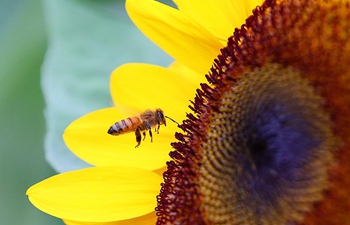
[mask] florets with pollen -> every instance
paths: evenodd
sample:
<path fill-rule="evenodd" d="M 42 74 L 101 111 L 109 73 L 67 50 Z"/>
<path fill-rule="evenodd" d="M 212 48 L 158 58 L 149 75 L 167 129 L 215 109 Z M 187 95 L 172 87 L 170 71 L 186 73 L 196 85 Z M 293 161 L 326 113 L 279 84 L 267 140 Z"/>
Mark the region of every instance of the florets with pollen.
<path fill-rule="evenodd" d="M 157 213 L 159 217 L 157 224 L 327 224 L 349 224 L 347 217 L 350 210 L 350 181 L 344 176 L 350 173 L 350 167 L 347 161 L 350 155 L 350 9 L 348 1 L 286 0 L 288 1 L 266 1 L 262 6 L 255 9 L 253 14 L 240 29 L 236 29 L 228 43 L 216 60 L 207 78 L 210 85 L 202 84 L 191 107 L 193 112 L 181 126 L 185 134 L 175 134 L 179 142 L 173 144 L 175 151 L 170 154 L 173 160 L 167 164 L 169 169 L 164 173 L 165 182 L 158 198 Z"/>

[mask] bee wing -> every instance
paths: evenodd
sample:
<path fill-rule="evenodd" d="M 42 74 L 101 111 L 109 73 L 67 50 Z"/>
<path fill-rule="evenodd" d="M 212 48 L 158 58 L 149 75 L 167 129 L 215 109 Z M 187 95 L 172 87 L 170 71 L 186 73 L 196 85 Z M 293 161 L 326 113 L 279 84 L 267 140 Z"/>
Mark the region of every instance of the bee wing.
<path fill-rule="evenodd" d="M 135 116 L 138 117 L 140 115 L 141 111 L 142 110 L 136 109 L 138 108 L 129 107 L 121 105 L 117 105 L 114 107 L 119 113 L 120 114 L 121 114 L 125 115 L 125 119 L 126 118 Z M 120 118 L 120 119 L 124 119 L 124 118 Z"/>

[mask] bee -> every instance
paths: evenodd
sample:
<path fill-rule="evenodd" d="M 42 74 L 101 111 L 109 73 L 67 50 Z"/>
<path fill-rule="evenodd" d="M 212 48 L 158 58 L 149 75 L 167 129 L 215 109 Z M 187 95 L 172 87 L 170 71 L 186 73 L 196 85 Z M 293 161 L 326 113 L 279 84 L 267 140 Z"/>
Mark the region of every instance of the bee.
<path fill-rule="evenodd" d="M 152 110 L 147 110 L 142 113 L 138 116 L 126 118 L 115 123 L 108 129 L 107 133 L 116 136 L 131 132 L 135 132 L 137 145 L 134 147 L 136 148 L 140 145 L 141 141 L 141 132 L 143 135 L 143 140 L 145 140 L 146 132 L 149 131 L 149 135 L 151 139 L 151 143 L 153 141 L 152 130 L 153 126 L 155 129 L 155 131 L 158 135 L 159 133 L 160 124 L 166 126 L 166 118 L 170 119 L 174 122 L 178 124 L 177 122 L 170 118 L 164 115 L 163 109 L 159 109 Z"/>

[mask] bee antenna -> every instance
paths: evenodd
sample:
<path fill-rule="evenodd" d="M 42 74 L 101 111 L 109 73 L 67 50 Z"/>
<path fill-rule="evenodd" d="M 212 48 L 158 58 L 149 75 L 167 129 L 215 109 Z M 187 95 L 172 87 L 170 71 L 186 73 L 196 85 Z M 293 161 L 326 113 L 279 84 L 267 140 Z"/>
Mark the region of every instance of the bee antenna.
<path fill-rule="evenodd" d="M 164 116 L 169 119 L 178 125 L 180 125 L 180 124 L 171 118 L 167 116 Z"/>

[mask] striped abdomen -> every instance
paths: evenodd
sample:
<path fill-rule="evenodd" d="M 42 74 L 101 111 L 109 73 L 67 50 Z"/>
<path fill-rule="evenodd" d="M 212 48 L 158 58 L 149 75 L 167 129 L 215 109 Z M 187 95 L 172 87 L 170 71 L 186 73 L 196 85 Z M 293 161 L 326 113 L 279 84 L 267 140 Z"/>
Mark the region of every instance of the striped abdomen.
<path fill-rule="evenodd" d="M 129 117 L 131 118 L 124 119 L 120 121 L 117 122 L 110 127 L 107 134 L 116 135 L 114 136 L 126 133 L 135 131 L 137 127 L 141 124 L 141 120 L 137 117 Z"/>

